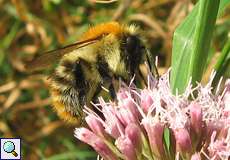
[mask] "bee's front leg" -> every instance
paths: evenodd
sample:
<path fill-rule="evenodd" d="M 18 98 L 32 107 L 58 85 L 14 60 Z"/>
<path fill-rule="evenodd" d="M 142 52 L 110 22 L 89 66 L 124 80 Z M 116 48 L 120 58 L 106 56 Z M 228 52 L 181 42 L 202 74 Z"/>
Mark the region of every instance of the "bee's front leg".
<path fill-rule="evenodd" d="M 150 68 L 150 70 L 153 76 L 158 79 L 159 78 L 159 74 L 157 68 L 155 64 L 155 59 L 153 57 L 152 53 L 150 53 L 146 48 L 146 51 L 147 61 Z"/>
<path fill-rule="evenodd" d="M 109 86 L 109 91 L 110 95 L 113 100 L 116 100 L 117 98 L 116 92 L 114 86 L 113 80 L 112 78 Z"/>

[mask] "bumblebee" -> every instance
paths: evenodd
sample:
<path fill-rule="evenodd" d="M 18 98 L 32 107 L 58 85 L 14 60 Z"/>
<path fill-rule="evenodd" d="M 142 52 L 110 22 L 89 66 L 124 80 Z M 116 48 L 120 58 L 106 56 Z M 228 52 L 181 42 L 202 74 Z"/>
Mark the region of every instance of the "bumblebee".
<path fill-rule="evenodd" d="M 116 94 L 117 88 L 114 82 L 120 79 L 125 82 L 128 83 L 134 75 L 140 75 L 140 71 L 139 66 L 147 60 L 153 73 L 156 73 L 156 69 L 154 65 L 154 61 L 152 56 L 148 51 L 143 43 L 143 39 L 139 30 L 136 26 L 132 25 L 129 26 L 120 24 L 116 22 L 111 22 L 107 23 L 101 24 L 91 28 L 85 33 L 79 41 L 66 47 L 45 53 L 28 63 L 26 67 L 29 70 L 37 70 L 44 69 L 57 62 L 59 64 L 49 78 L 49 86 L 54 108 L 59 116 L 61 118 L 71 123 L 81 123 L 84 116 L 83 111 L 83 105 L 90 105 L 90 102 L 95 100 L 103 91 L 102 87 L 108 88 L 111 98 L 116 98 Z"/>

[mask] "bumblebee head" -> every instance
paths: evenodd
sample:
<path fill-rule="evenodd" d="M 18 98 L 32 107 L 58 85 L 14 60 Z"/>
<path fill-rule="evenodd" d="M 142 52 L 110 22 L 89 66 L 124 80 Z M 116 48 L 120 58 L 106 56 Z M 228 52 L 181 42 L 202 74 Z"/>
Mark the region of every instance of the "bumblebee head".
<path fill-rule="evenodd" d="M 128 34 L 124 36 L 123 41 L 124 41 L 121 45 L 121 55 L 127 69 L 127 71 L 129 75 L 128 77 L 131 78 L 135 73 L 143 59 L 144 51 L 145 53 L 145 48 L 139 36 L 134 34 Z"/>

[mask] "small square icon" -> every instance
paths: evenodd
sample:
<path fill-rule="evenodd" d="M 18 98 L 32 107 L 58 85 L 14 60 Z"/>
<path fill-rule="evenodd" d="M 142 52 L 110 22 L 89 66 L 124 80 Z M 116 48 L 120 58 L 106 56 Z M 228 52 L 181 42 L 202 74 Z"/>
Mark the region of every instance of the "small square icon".
<path fill-rule="evenodd" d="M 0 144 L 1 148 L 0 153 L 0 160 L 20 160 L 21 158 L 21 139 L 17 138 L 0 138 Z"/>

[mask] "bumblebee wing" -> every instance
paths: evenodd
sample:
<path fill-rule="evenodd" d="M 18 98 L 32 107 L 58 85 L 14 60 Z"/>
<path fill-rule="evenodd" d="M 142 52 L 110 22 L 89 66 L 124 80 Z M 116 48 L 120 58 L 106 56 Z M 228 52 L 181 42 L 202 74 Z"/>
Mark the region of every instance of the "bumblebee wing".
<path fill-rule="evenodd" d="M 62 48 L 50 51 L 47 52 L 38 57 L 31 61 L 27 63 L 25 67 L 27 71 L 31 72 L 32 71 L 36 71 L 44 69 L 51 66 L 59 60 L 64 55 L 74 50 L 87 46 L 96 42 L 96 41 L 100 39 L 97 37 L 98 38 L 90 39 L 82 41 L 66 46 Z"/>

